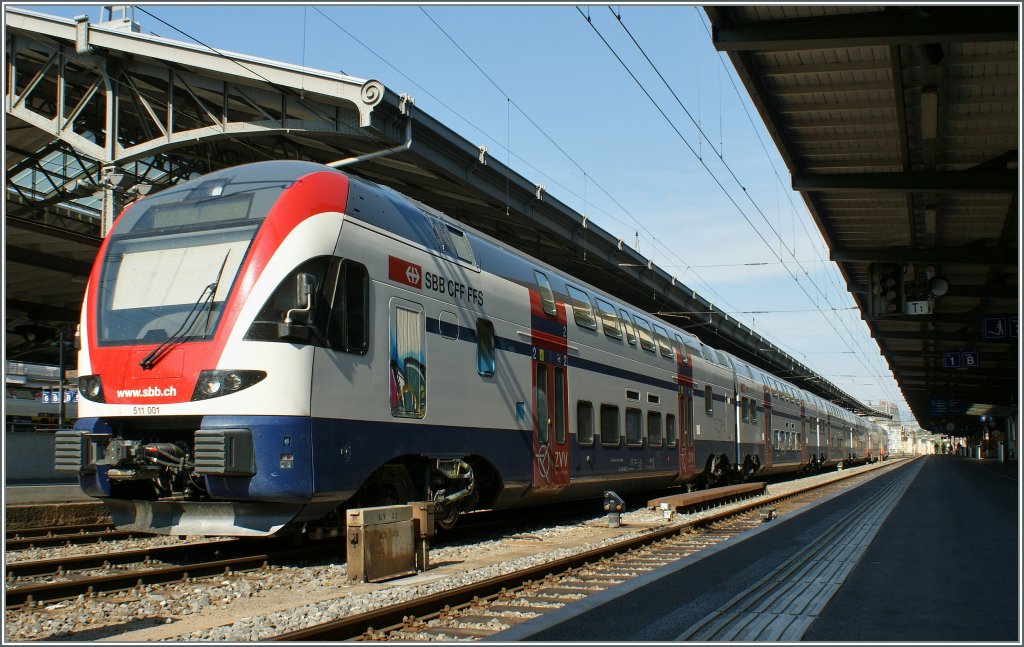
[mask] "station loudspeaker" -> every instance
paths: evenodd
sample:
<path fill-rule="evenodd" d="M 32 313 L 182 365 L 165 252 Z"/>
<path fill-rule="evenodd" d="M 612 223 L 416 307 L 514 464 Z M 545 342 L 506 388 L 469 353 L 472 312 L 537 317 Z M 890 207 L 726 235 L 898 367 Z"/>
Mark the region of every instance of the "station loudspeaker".
<path fill-rule="evenodd" d="M 904 314 L 905 306 L 904 278 L 901 263 L 873 263 L 870 267 L 870 303 L 869 314 L 871 318 L 877 318 Z"/>

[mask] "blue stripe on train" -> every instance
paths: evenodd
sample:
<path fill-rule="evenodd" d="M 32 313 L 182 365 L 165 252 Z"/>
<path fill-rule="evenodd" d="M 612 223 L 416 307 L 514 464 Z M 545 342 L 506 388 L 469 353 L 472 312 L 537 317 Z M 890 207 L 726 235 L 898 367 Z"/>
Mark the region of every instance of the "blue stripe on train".
<path fill-rule="evenodd" d="M 311 498 L 346 500 L 381 465 L 398 456 L 465 457 L 468 453 L 480 456 L 495 467 L 505 483 L 531 483 L 533 473 L 532 432 L 528 430 L 484 428 L 405 423 L 397 421 L 376 422 L 338 419 L 243 416 L 206 416 L 202 428 L 252 428 L 256 451 L 257 475 L 251 478 L 206 476 L 211 497 L 229 499 L 255 499 L 280 502 L 307 501 Z M 611 478 L 626 471 L 632 475 L 666 468 L 677 469 L 678 452 L 676 448 L 625 447 L 624 439 L 616 446 L 579 447 L 570 435 L 570 451 L 572 456 L 587 455 L 591 461 L 573 461 L 570 465 L 570 478 L 598 475 Z M 290 455 L 291 467 L 284 467 L 284 455 Z"/>

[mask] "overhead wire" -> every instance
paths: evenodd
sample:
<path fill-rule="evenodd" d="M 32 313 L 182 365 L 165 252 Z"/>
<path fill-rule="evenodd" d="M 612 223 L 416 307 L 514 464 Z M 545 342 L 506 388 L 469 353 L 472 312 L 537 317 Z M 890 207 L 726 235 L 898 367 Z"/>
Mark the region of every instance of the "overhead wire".
<path fill-rule="evenodd" d="M 505 150 L 508 155 L 514 158 L 548 180 L 554 185 L 559 187 L 568 194 L 580 199 L 583 203 L 587 204 L 587 198 L 578 194 L 572 189 L 533 164 L 527 159 L 515 153 L 508 145 L 506 135 L 505 142 L 488 132 L 433 93 L 427 88 L 380 54 L 318 7 L 313 4 L 313 9 L 319 13 L 332 25 L 366 50 L 430 98 L 452 114 L 488 139 L 491 143 Z M 595 205 L 594 209 L 623 225 L 627 224 L 611 213 L 606 211 Z"/>
<path fill-rule="evenodd" d="M 487 80 L 491 85 L 495 87 L 498 91 L 506 100 L 507 104 L 513 105 L 530 122 L 538 131 L 554 145 L 556 149 L 560 152 L 582 172 L 584 173 L 585 179 L 587 175 L 582 166 L 565 151 L 565 149 L 555 142 L 553 138 L 543 129 L 542 129 L 532 117 L 526 113 L 524 109 L 517 103 L 512 98 L 508 93 L 504 91 L 501 87 L 476 61 L 460 44 L 436 21 L 426 10 L 421 7 L 419 8 L 427 17 L 444 35 L 459 51 L 463 56 L 467 58 L 470 62 Z M 680 137 L 680 138 L 695 155 L 700 159 L 701 157 L 698 152 L 693 151 L 692 147 L 686 139 L 675 127 L 674 123 L 667 116 L 650 94 L 646 90 L 640 82 L 636 78 L 629 69 L 618 56 L 614 50 L 607 42 L 596 28 L 594 28 L 595 32 L 599 35 L 609 49 L 620 61 L 620 63 L 623 63 L 623 67 L 627 70 L 641 88 L 641 89 L 648 97 L 670 125 L 676 132 Z M 729 193 L 727 189 L 720 183 L 717 177 L 705 164 L 705 168 L 715 181 L 726 194 L 728 198 L 729 198 L 755 231 L 762 239 L 762 240 L 770 249 L 771 247 L 760 233 L 760 231 L 755 227 L 753 225 L 742 210 Z M 646 233 L 650 236 L 656 241 L 656 240 L 648 229 L 634 217 L 616 200 L 605 191 L 603 187 L 599 183 L 595 182 L 596 185 L 618 206 L 628 215 L 636 221 L 640 227 L 644 229 Z M 800 286 L 799 282 L 789 269 L 785 262 L 777 254 L 776 257 L 783 266 L 793 277 Z M 577 11 L 587 19 L 588 23 L 593 27 L 592 22 L 588 14 L 583 14 L 581 10 L 577 6 Z M 730 168 L 726 165 L 732 175 L 739 185 L 740 184 L 744 191 L 746 193 L 746 188 L 742 186 L 742 184 L 735 175 Z M 754 205 L 756 209 L 760 212 L 761 211 L 758 205 L 753 201 L 752 197 L 748 193 L 748 197 Z M 820 308 L 816 303 L 817 311 L 824 315 Z M 656 68 L 648 57 L 648 61 L 656 70 Z M 638 48 L 642 49 L 637 42 L 633 39 Z M 778 233 L 772 228 L 774 233 L 778 236 Z M 838 330 L 835 330 L 834 325 L 833 328 L 838 335 Z M 810 295 L 808 294 L 808 298 L 811 299 Z M 664 78 L 662 75 L 662 79 L 664 83 Z M 680 101 L 680 105 L 682 106 L 682 102 Z M 762 217 L 764 217 L 763 211 L 762 213 Z M 704 160 L 701 160 L 702 165 Z M 644 53 L 644 54 L 646 58 L 646 53 Z M 676 98 L 678 102 L 678 97 L 676 97 Z M 712 150 L 714 147 L 712 144 Z M 804 291 L 806 295 L 806 290 L 804 290 Z M 623 25 L 624 29 L 626 27 Z M 851 348 L 851 353 L 853 352 Z M 703 136 L 706 138 L 706 135 Z M 691 118 L 692 121 L 692 115 Z"/>
<path fill-rule="evenodd" d="M 762 150 L 772 169 L 777 185 L 783 188 L 783 192 L 787 198 L 791 211 L 795 213 L 792 194 L 783 183 L 779 174 L 772 161 L 761 132 L 756 126 L 747 105 L 743 100 L 732 74 L 726 74 L 728 78 L 739 103 L 742 108 Z M 812 244 L 812 249 L 822 262 L 825 262 L 818 248 L 819 243 L 808 232 L 804 219 L 800 218 L 793 218 L 799 223 L 806 238 Z M 837 281 L 835 273 L 824 272 L 824 276 L 829 280 L 837 295 L 844 297 L 848 294 Z M 712 35 L 709 25 L 705 22 L 699 9 L 695 6 L 694 11 L 710 40 Z M 720 67 L 728 70 L 724 60 L 724 56 L 719 55 Z M 851 334 L 852 338 L 859 348 L 861 341 L 858 336 Z M 868 357 L 874 357 L 880 364 L 880 357 L 862 350 Z M 886 388 L 892 396 L 895 390 L 887 384 Z M 843 323 L 843 327 L 849 332 L 844 320 L 838 319 Z M 809 279 L 811 278 L 808 272 L 804 270 Z"/>
<path fill-rule="evenodd" d="M 719 187 L 726 195 L 750 226 L 783 265 L 786 270 L 812 303 L 815 301 L 802 284 L 768 242 L 726 188 L 686 138 L 679 130 L 647 89 L 604 36 L 589 17 L 576 7 L 578 12 L 608 49 L 662 116 L 684 144 L 689 151 L 693 154 Z M 697 126 L 702 138 L 710 140 L 700 127 L 699 123 L 693 119 L 692 115 L 682 104 L 663 76 L 630 32 L 623 22 L 620 15 L 616 15 L 614 10 L 609 9 L 637 47 L 665 85 L 669 87 L 670 91 L 692 122 Z M 770 230 L 781 240 L 781 235 L 771 224 L 752 196 L 727 163 L 723 158 L 722 163 L 729 171 L 733 178 L 758 212 L 768 225 Z M 835 332 L 849 348 L 848 341 L 831 322 L 824 311 L 819 311 Z M 822 296 L 826 296 L 816 284 L 812 281 L 815 288 Z M 867 368 L 858 352 L 856 355 L 859 362 Z M 807 270 L 798 265 L 808 275 Z"/>
<path fill-rule="evenodd" d="M 427 11 L 420 7 L 421 10 L 442 33 L 485 77 L 511 105 L 515 107 L 540 133 L 552 143 L 558 151 L 584 174 L 584 181 L 588 178 L 594 185 L 641 229 L 646 233 L 653 246 L 663 249 L 667 255 L 672 256 L 681 262 L 685 264 L 684 260 L 678 257 L 672 250 L 661 245 L 655 235 L 619 201 L 607 191 L 601 183 L 597 181 L 560 145 L 544 130 L 537 123 L 490 75 L 485 72 L 482 68 L 469 54 Z M 723 302 L 728 303 L 717 291 L 713 286 L 697 273 L 693 272 L 696 278 L 713 294 Z"/>

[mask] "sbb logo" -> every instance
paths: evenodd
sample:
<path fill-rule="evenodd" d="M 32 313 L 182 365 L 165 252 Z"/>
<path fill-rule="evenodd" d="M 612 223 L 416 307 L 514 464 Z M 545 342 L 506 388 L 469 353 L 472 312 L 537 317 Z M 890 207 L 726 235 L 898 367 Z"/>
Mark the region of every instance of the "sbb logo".
<path fill-rule="evenodd" d="M 420 290 L 422 283 L 422 272 L 421 267 L 417 265 L 396 257 L 389 256 L 389 279 L 415 288 Z"/>

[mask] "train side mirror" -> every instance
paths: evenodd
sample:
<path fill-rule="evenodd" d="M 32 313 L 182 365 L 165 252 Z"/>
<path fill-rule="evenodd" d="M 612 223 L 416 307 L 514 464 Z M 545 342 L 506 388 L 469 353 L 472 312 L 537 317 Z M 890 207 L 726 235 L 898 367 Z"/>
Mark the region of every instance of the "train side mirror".
<path fill-rule="evenodd" d="M 312 305 L 312 295 L 315 288 L 316 281 L 314 275 L 307 273 L 300 273 L 296 275 L 296 298 L 297 310 L 308 313 Z M 290 311 L 286 317 L 291 316 L 292 311 Z"/>
<path fill-rule="evenodd" d="M 296 277 L 296 288 L 295 299 L 296 307 L 287 311 L 283 321 L 278 323 L 278 337 L 282 340 L 299 343 L 308 343 L 310 338 L 309 319 L 313 304 L 313 293 L 315 289 L 316 279 L 311 273 L 298 273 Z"/>

